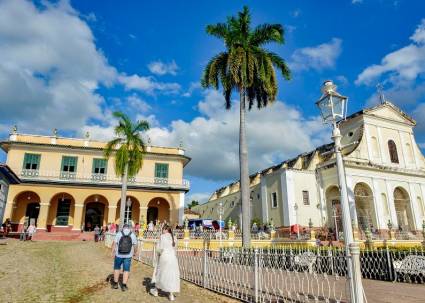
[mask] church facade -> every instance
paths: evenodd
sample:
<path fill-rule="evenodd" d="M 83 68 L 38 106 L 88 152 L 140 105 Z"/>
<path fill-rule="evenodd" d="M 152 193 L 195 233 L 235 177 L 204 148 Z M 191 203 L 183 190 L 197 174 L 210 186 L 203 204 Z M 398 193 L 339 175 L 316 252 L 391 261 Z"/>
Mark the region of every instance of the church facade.
<path fill-rule="evenodd" d="M 421 232 L 425 214 L 425 159 L 415 140 L 414 133 L 415 121 L 390 102 L 385 102 L 374 107 L 362 110 L 348 117 L 339 124 L 342 136 L 343 151 L 349 198 L 350 212 L 354 227 L 362 233 L 368 229 L 377 234 L 385 234 L 389 227 L 413 237 Z M 302 226 L 327 227 L 337 231 L 342 229 L 340 199 L 333 143 L 327 144 L 259 172 L 250 176 L 251 217 L 264 223 L 272 221 L 276 227 L 287 227 L 297 224 Z M 240 222 L 241 205 L 239 187 L 239 181 L 214 191 L 207 203 L 192 208 L 204 218 L 218 218 L 217 209 L 221 203 L 224 211 L 223 218 Z"/>

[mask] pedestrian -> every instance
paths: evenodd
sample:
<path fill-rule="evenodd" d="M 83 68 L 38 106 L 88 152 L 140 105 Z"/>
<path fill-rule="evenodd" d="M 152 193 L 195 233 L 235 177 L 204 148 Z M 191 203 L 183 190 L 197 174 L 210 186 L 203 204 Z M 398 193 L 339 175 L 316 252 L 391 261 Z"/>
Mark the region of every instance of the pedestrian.
<path fill-rule="evenodd" d="M 150 221 L 148 225 L 148 230 L 149 232 L 153 232 L 154 230 L 154 225 L 153 221 Z"/>
<path fill-rule="evenodd" d="M 96 225 L 94 229 L 94 238 L 95 242 L 98 242 L 99 240 L 100 229 L 98 225 Z"/>
<path fill-rule="evenodd" d="M 20 235 L 20 241 L 26 241 L 27 231 L 27 227 L 26 223 L 25 223 L 22 228 Z"/>
<path fill-rule="evenodd" d="M 171 226 L 165 225 L 162 230 L 162 234 L 158 243 L 157 242 L 156 250 L 158 254 L 153 277 L 152 282 L 156 284 L 154 288 L 150 289 L 150 293 L 154 296 L 158 296 L 158 289 L 169 293 L 169 301 L 175 301 L 174 293 L 180 292 L 180 274 L 178 262 L 176 254 L 176 240 L 172 233 Z"/>
<path fill-rule="evenodd" d="M 36 232 L 36 226 L 34 224 L 30 224 L 30 225 L 27 230 L 28 240 L 32 241 L 32 239 L 34 235 Z"/>
<path fill-rule="evenodd" d="M 123 270 L 123 278 L 121 286 L 122 291 L 128 290 L 127 284 L 129 276 L 130 269 L 132 257 L 137 255 L 137 239 L 135 235 L 131 230 L 128 224 L 124 224 L 122 231 L 118 232 L 115 237 L 112 247 L 111 253 L 114 258 L 114 279 L 112 283 L 112 289 L 118 289 L 118 284 L 120 273 L 121 267 Z"/>

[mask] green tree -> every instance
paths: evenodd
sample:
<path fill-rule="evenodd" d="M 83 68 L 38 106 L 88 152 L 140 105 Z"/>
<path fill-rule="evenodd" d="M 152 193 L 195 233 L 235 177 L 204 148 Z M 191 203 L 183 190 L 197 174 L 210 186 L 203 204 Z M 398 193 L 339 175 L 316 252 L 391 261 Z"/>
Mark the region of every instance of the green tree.
<path fill-rule="evenodd" d="M 238 16 L 228 17 L 227 22 L 209 25 L 205 28 L 207 33 L 224 41 L 225 51 L 219 53 L 209 61 L 204 71 L 201 81 L 203 87 L 218 89 L 221 83 L 225 100 L 226 109 L 230 109 L 232 105 L 231 95 L 234 90 L 239 93 L 240 118 L 239 139 L 239 150 L 240 180 L 242 207 L 242 219 L 243 247 L 250 247 L 250 215 L 249 182 L 248 153 L 246 138 L 246 111 L 251 109 L 255 105 L 260 109 L 275 101 L 277 94 L 278 86 L 275 68 L 279 70 L 286 80 L 290 80 L 290 71 L 284 60 L 277 54 L 267 50 L 263 47 L 269 43 L 274 42 L 284 44 L 284 31 L 281 24 L 263 24 L 251 29 L 251 19 L 248 7 L 244 7 L 242 12 L 238 12 Z"/>
<path fill-rule="evenodd" d="M 115 172 L 117 176 L 121 177 L 122 187 L 121 191 L 120 216 L 120 227 L 122 228 L 124 221 L 127 186 L 128 178 L 137 175 L 143 164 L 143 159 L 146 148 L 145 144 L 141 136 L 141 132 L 147 131 L 150 128 L 148 122 L 143 120 L 133 123 L 128 116 L 121 112 L 114 112 L 113 116 L 118 119 L 118 125 L 114 127 L 114 131 L 116 138 L 108 142 L 104 150 L 105 157 L 109 159 L 114 153 L 115 157 L 114 160 Z"/>
<path fill-rule="evenodd" d="M 192 200 L 191 203 L 188 204 L 188 208 L 190 209 L 195 206 L 199 205 L 199 202 L 195 200 Z"/>

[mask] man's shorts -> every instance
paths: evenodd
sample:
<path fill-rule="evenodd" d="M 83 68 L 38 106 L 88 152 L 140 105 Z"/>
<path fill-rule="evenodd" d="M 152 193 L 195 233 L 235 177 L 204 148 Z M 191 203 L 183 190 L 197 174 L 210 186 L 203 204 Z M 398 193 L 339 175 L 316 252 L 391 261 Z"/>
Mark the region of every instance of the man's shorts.
<path fill-rule="evenodd" d="M 127 258 L 123 258 L 115 256 L 114 263 L 114 270 L 120 270 L 122 265 L 123 269 L 123 271 L 125 271 L 129 272 L 130 270 L 131 261 L 131 257 Z"/>

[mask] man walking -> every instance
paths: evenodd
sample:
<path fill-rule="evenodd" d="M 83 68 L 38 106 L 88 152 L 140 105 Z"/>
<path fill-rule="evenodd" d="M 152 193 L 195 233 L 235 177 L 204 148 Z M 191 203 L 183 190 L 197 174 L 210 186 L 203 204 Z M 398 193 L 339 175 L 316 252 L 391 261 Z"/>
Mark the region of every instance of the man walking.
<path fill-rule="evenodd" d="M 112 283 L 112 288 L 118 289 L 118 284 L 120 272 L 121 266 L 123 270 L 123 282 L 121 286 L 122 291 L 128 290 L 127 283 L 129 276 L 131 261 L 133 256 L 137 255 L 137 239 L 135 235 L 131 230 L 128 224 L 124 224 L 122 231 L 118 232 L 115 237 L 114 243 L 112 245 L 112 249 L 111 253 L 114 258 L 114 279 Z"/>

